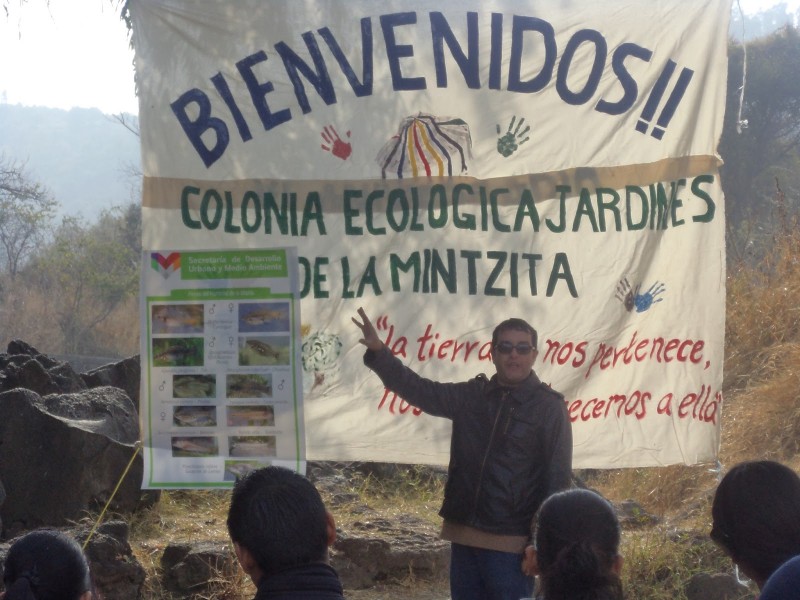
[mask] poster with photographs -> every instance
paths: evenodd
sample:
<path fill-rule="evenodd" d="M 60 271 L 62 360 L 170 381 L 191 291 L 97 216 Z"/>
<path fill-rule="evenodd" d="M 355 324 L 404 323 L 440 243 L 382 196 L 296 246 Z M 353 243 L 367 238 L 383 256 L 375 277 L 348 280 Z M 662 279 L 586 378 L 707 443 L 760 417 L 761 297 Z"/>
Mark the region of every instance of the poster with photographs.
<path fill-rule="evenodd" d="M 144 251 L 142 269 L 141 415 L 145 465 L 143 483 L 145 489 L 231 487 L 238 478 L 257 467 L 275 464 L 303 472 L 305 468 L 305 446 L 300 349 L 300 321 L 296 250 L 290 249 L 198 251 Z"/>

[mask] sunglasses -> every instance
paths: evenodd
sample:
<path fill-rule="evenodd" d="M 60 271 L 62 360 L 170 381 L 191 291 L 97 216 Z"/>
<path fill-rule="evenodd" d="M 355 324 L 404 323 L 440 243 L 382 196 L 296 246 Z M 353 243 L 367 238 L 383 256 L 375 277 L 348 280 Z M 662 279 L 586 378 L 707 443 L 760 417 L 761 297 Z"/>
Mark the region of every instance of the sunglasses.
<path fill-rule="evenodd" d="M 496 343 L 494 347 L 500 354 L 510 354 L 514 349 L 520 355 L 527 355 L 534 349 L 532 345 L 527 343 L 519 343 L 515 345 L 507 341 Z"/>

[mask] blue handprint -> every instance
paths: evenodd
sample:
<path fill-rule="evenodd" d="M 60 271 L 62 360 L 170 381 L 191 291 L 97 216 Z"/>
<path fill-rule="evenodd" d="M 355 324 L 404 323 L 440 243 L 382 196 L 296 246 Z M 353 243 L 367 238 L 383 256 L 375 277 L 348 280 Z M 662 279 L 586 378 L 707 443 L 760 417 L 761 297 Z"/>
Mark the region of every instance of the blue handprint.
<path fill-rule="evenodd" d="M 663 298 L 658 297 L 665 292 L 666 288 L 662 282 L 657 281 L 643 294 L 638 294 L 642 284 L 638 284 L 632 289 L 627 278 L 623 278 L 617 285 L 615 296 L 623 305 L 628 312 L 632 311 L 634 307 L 637 313 L 645 312 L 651 308 L 653 304 L 663 301 Z"/>
<path fill-rule="evenodd" d="M 637 294 L 635 298 L 634 303 L 637 312 L 641 313 L 647 311 L 655 303 L 660 302 L 664 299 L 658 297 L 666 290 L 665 286 L 663 283 L 656 281 L 648 290 L 648 291 L 641 295 Z"/>
<path fill-rule="evenodd" d="M 503 157 L 508 157 L 516 151 L 520 145 L 521 145 L 530 139 L 527 135 L 530 130 L 530 125 L 521 130 L 525 120 L 521 117 L 515 128 L 514 127 L 516 116 L 513 116 L 508 126 L 506 133 L 499 138 L 497 142 L 497 150 Z M 496 129 L 498 136 L 502 132 L 498 123 Z"/>

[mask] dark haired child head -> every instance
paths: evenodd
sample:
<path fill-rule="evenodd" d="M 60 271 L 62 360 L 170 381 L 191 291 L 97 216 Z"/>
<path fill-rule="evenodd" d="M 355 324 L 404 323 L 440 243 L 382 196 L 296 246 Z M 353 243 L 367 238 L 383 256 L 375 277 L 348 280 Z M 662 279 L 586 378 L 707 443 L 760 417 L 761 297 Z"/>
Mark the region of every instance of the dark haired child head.
<path fill-rule="evenodd" d="M 622 600 L 623 592 L 620 577 L 622 558 L 619 554 L 620 528 L 616 513 L 609 502 L 596 493 L 582 489 L 574 489 L 554 494 L 543 503 L 534 519 L 532 530 L 533 544 L 526 549 L 525 567 L 528 572 L 539 576 L 540 591 L 544 600 Z"/>
<path fill-rule="evenodd" d="M 91 600 L 93 587 L 88 562 L 80 546 L 74 539 L 59 531 L 43 529 L 30 532 L 15 540 L 11 545 L 4 564 L 3 580 L 5 588 L 4 600 Z"/>
<path fill-rule="evenodd" d="M 336 533 L 333 516 L 326 510 L 320 495 L 312 483 L 303 476 L 284 468 L 272 466 L 250 472 L 236 483 L 233 490 L 227 521 L 228 530 L 238 558 L 245 571 L 257 585 L 260 579 L 290 568 L 328 560 L 328 547 L 335 541 Z"/>

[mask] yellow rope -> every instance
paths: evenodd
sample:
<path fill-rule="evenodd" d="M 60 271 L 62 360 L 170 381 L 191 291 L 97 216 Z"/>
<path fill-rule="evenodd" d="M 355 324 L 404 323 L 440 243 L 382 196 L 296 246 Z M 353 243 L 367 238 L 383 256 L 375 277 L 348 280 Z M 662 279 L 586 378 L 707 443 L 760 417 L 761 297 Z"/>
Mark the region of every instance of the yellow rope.
<path fill-rule="evenodd" d="M 141 441 L 136 441 L 135 450 L 129 462 L 117 483 L 112 493 L 94 524 L 89 534 L 83 544 L 82 549 L 85 551 L 88 544 L 98 527 L 102 521 L 105 514 L 132 465 L 142 446 Z"/>

